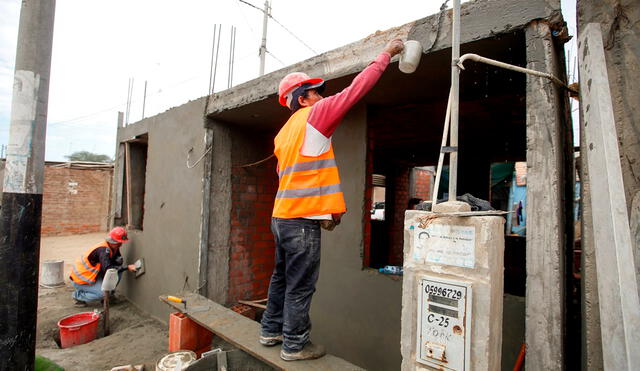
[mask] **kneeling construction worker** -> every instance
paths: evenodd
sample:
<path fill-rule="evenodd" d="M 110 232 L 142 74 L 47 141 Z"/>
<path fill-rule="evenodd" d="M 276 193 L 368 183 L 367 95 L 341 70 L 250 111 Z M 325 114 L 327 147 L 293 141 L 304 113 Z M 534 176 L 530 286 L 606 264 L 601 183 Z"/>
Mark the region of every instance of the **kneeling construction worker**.
<path fill-rule="evenodd" d="M 132 264 L 122 268 L 123 260 L 119 249 L 122 244 L 128 242 L 127 231 L 122 227 L 115 227 L 109 233 L 106 239 L 91 248 L 76 261 L 70 272 L 70 279 L 75 290 L 72 296 L 75 300 L 75 305 L 79 307 L 86 306 L 86 302 L 102 300 L 103 294 L 101 287 L 103 279 L 106 271 L 111 268 L 118 268 L 119 279 L 122 272 L 128 270 L 132 272 L 136 271 L 135 265 Z"/>
<path fill-rule="evenodd" d="M 331 141 L 332 135 L 346 113 L 373 87 L 387 67 L 391 58 L 403 50 L 403 42 L 397 39 L 388 43 L 381 53 L 354 79 L 350 86 L 335 95 L 325 98 L 321 95 L 324 89 L 324 81 L 319 78 L 312 78 L 301 72 L 294 72 L 284 77 L 279 85 L 279 102 L 290 109 L 292 114 L 276 136 L 274 153 L 278 160 L 277 172 L 279 177 L 279 185 L 272 214 L 271 229 L 275 238 L 275 267 L 270 283 L 267 306 L 261 322 L 261 332 L 259 341 L 262 345 L 271 346 L 282 343 L 281 358 L 288 361 L 319 358 L 325 354 L 324 348 L 309 341 L 311 326 L 309 315 L 311 301 L 319 274 L 320 258 L 320 228 L 331 230 L 338 224 L 346 208 Z"/>

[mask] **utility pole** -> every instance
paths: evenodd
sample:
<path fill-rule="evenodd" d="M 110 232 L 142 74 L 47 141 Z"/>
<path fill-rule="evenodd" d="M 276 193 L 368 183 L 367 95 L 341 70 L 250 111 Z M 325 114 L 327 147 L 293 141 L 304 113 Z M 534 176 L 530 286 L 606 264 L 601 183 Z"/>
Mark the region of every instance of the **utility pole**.
<path fill-rule="evenodd" d="M 0 222 L 0 260 L 3 264 L 0 275 L 0 370 L 34 370 L 38 290 L 39 254 L 44 170 L 45 140 L 55 6 L 55 0 L 22 0 L 16 56 L 10 129 L 3 188 Z"/>
<path fill-rule="evenodd" d="M 265 0 L 264 9 L 262 10 L 264 15 L 263 20 L 262 40 L 259 53 L 260 57 L 260 68 L 259 75 L 262 76 L 264 75 L 265 67 L 266 50 L 267 35 L 267 31 L 268 19 L 271 15 L 271 8 L 269 0 Z"/>

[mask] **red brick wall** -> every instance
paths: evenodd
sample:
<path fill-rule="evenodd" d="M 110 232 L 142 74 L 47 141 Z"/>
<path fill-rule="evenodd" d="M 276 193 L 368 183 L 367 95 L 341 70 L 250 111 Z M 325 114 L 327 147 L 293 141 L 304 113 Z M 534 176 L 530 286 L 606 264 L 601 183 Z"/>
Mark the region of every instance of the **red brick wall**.
<path fill-rule="evenodd" d="M 371 237 L 372 233 L 371 228 L 371 215 L 370 211 L 372 206 L 373 190 L 373 161 L 374 141 L 373 136 L 371 131 L 368 131 L 368 148 L 366 162 L 366 177 L 365 194 L 363 218 L 363 267 L 371 267 Z"/>
<path fill-rule="evenodd" d="M 43 236 L 76 234 L 106 231 L 113 171 L 102 169 L 80 169 L 60 168 L 45 166 L 45 173 L 43 193 L 43 208 L 41 232 Z"/>
<path fill-rule="evenodd" d="M 426 201 L 431 199 L 431 189 L 432 173 L 429 171 L 415 168 L 413 173 L 414 187 L 414 193 L 411 197 L 422 199 L 420 200 Z"/>
<path fill-rule="evenodd" d="M 388 264 L 401 266 L 403 262 L 403 249 L 404 227 L 404 216 L 410 198 L 409 189 L 410 168 L 403 169 L 399 169 L 397 173 L 393 175 L 393 189 L 387 188 L 387 192 L 394 192 L 391 196 L 393 201 L 392 210 L 393 214 L 386 216 L 392 218 L 389 222 L 390 243 L 389 250 Z M 386 199 L 389 200 L 389 195 Z"/>
<path fill-rule="evenodd" d="M 270 229 L 271 216 L 274 200 L 278 185 L 278 180 L 275 172 L 276 162 L 274 158 L 265 163 L 248 168 L 234 167 L 232 171 L 232 202 L 231 219 L 228 302 L 232 303 L 241 300 L 250 300 L 266 298 L 271 275 L 274 267 L 274 239 Z"/>

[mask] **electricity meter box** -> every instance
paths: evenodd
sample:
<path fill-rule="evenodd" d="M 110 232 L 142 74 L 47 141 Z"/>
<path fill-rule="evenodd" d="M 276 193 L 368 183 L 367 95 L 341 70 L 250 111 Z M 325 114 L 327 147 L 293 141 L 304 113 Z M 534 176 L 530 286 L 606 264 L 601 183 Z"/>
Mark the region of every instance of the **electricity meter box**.
<path fill-rule="evenodd" d="M 417 320 L 417 338 L 416 361 L 439 370 L 470 370 L 470 352 L 472 292 L 471 283 L 457 280 L 443 279 L 439 277 L 421 275 L 417 277 L 419 296 Z"/>

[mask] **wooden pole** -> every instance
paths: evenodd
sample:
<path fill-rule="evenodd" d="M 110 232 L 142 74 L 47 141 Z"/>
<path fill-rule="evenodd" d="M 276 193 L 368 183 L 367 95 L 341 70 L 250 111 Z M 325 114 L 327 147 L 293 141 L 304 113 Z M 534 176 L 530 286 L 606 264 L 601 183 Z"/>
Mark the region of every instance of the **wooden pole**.
<path fill-rule="evenodd" d="M 104 336 L 106 336 L 110 335 L 110 331 L 109 310 L 109 291 L 103 291 L 104 296 L 103 297 L 103 324 Z"/>

